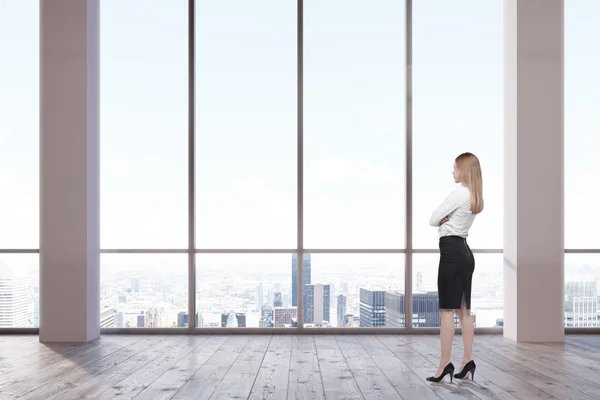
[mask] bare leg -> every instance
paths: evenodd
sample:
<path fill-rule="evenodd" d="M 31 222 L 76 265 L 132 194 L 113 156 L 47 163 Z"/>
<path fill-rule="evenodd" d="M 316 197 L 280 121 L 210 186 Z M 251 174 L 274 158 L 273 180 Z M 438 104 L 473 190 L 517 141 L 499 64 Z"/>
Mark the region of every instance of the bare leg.
<path fill-rule="evenodd" d="M 441 324 L 440 338 L 441 342 L 441 354 L 440 365 L 438 370 L 435 376 L 437 377 L 440 376 L 447 364 L 451 362 L 451 356 L 452 344 L 455 331 L 454 324 L 454 310 L 440 310 Z"/>
<path fill-rule="evenodd" d="M 472 352 L 474 337 L 474 325 L 470 310 L 467 309 L 465 299 L 463 294 L 462 304 L 459 312 L 459 316 L 462 333 L 463 344 L 464 350 L 464 356 L 460 370 L 462 370 L 467 363 L 472 360 Z"/>

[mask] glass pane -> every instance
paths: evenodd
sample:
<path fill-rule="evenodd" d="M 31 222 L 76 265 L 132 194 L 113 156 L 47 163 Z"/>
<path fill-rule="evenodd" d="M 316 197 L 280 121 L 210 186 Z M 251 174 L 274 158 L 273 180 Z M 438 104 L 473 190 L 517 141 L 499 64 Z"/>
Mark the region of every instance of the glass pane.
<path fill-rule="evenodd" d="M 600 249 L 600 242 L 597 232 L 597 227 L 600 222 L 600 215 L 589 210 L 594 210 L 600 202 L 600 160 L 597 149 L 600 142 L 598 135 L 600 124 L 598 109 L 600 105 L 600 43 L 596 39 L 600 31 L 600 2 L 593 0 L 565 1 L 565 179 L 565 247 L 570 248 L 589 248 Z"/>
<path fill-rule="evenodd" d="M 197 68 L 196 101 L 197 247 L 202 248 L 296 248 L 297 223 L 297 94 L 296 1 L 250 0 L 219 1 L 209 0 L 197 0 L 196 38 Z"/>
<path fill-rule="evenodd" d="M 39 258 L 38 254 L 0 254 L 0 328 L 35 328 L 39 327 L 40 310 L 39 283 Z"/>
<path fill-rule="evenodd" d="M 0 1 L 0 194 L 0 248 L 25 248 L 34 249 L 39 247 L 39 0 L 20 0 L 18 1 Z"/>
<path fill-rule="evenodd" d="M 476 327 L 488 327 L 503 326 L 503 307 L 504 303 L 503 280 L 503 254 L 479 254 L 475 253 L 475 270 L 473 276 L 471 299 L 471 310 Z M 437 283 L 439 260 L 439 254 L 413 254 L 413 327 L 440 327 L 438 290 Z M 458 317 L 455 313 L 455 325 L 459 327 Z"/>
<path fill-rule="evenodd" d="M 311 254 L 304 266 L 310 285 L 305 278 L 304 298 L 304 327 L 342 327 L 346 328 L 361 327 L 382 327 L 395 328 L 404 327 L 404 283 L 405 254 Z M 307 265 L 310 272 L 306 272 Z"/>
<path fill-rule="evenodd" d="M 600 327 L 600 254 L 565 254 L 565 311 L 564 315 L 565 327 L 575 327 L 579 328 L 596 327 Z"/>
<path fill-rule="evenodd" d="M 188 172 L 187 154 L 188 132 L 187 101 L 188 97 L 187 70 L 187 0 L 172 0 L 167 3 L 157 0 L 102 0 L 101 5 L 101 107 L 101 247 L 107 248 L 187 248 Z"/>
<path fill-rule="evenodd" d="M 295 255 L 289 254 L 198 254 L 196 258 L 197 263 L 196 290 L 196 307 L 198 314 L 197 326 L 201 328 L 234 327 L 266 328 L 297 327 L 297 306 L 291 302 L 296 289 L 292 285 L 292 272 Z"/>
<path fill-rule="evenodd" d="M 405 243 L 405 48 L 404 2 L 387 0 L 368 8 L 361 0 L 305 1 L 304 53 L 304 180 L 304 244 L 306 248 L 403 248 Z"/>
<path fill-rule="evenodd" d="M 471 230 L 470 244 L 474 248 L 503 248 L 503 2 L 499 0 L 454 0 L 414 1 L 413 20 L 413 152 L 413 247 L 418 248 L 437 248 L 436 229 L 427 225 L 431 214 L 455 187 L 452 175 L 454 159 L 463 152 L 473 152 L 480 160 L 483 174 L 485 209 L 477 218 Z"/>
<path fill-rule="evenodd" d="M 186 254 L 101 254 L 101 328 L 170 328 L 187 326 L 188 306 L 188 259 Z"/>

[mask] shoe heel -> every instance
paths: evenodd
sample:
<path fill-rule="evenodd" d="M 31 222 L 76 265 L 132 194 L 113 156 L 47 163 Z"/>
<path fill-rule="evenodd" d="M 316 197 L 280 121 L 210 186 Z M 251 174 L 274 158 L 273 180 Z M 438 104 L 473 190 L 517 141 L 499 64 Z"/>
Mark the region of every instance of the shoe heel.
<path fill-rule="evenodd" d="M 473 382 L 474 380 L 474 378 L 475 370 L 474 368 L 471 372 L 471 378 Z"/>

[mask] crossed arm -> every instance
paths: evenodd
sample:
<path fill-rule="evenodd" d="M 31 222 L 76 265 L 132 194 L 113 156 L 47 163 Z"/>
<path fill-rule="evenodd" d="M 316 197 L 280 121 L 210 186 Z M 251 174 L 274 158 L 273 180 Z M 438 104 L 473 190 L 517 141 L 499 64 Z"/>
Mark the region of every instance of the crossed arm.
<path fill-rule="evenodd" d="M 457 209 L 460 205 L 463 200 L 460 193 L 456 190 L 452 191 L 444 201 L 433 213 L 430 219 L 430 225 L 435 227 L 440 226 L 445 223 L 449 221 L 449 215 Z"/>

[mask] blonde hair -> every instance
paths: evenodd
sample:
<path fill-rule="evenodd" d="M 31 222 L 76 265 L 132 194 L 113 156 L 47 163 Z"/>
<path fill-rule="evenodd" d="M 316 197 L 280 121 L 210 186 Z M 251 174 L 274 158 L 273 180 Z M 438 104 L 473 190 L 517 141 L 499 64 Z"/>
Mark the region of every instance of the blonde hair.
<path fill-rule="evenodd" d="M 455 159 L 455 163 L 458 174 L 458 180 L 468 188 L 470 193 L 471 211 L 474 214 L 479 214 L 484 208 L 482 175 L 479 160 L 474 154 L 466 152 L 460 155 Z"/>

